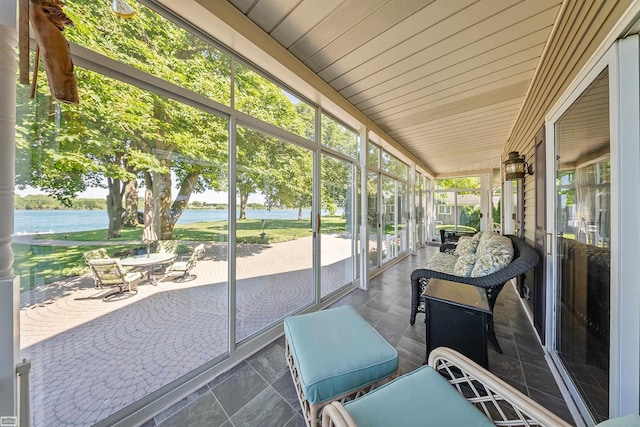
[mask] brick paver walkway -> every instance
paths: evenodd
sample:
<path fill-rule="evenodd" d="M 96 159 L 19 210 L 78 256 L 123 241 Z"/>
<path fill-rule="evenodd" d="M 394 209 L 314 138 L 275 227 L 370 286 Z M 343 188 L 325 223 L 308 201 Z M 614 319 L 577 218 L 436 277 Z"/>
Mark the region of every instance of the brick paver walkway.
<path fill-rule="evenodd" d="M 99 296 L 89 275 L 43 287 L 23 295 L 21 314 L 21 356 L 32 360 L 31 383 L 32 422 L 34 426 L 89 426 L 222 354 L 227 351 L 228 312 L 227 263 L 219 254 L 225 252 L 225 248 L 212 244 L 194 270 L 197 279 L 181 283 L 160 280 L 158 286 L 140 285 L 134 294 L 108 302 L 86 297 Z M 262 247 L 258 250 L 239 247 L 236 272 L 237 326 L 238 341 L 245 338 L 312 301 L 311 237 Z M 334 236 L 323 236 L 323 243 L 328 250 L 323 251 L 322 276 L 323 296 L 344 284 L 345 270 L 351 271 L 351 253 L 350 240 Z"/>

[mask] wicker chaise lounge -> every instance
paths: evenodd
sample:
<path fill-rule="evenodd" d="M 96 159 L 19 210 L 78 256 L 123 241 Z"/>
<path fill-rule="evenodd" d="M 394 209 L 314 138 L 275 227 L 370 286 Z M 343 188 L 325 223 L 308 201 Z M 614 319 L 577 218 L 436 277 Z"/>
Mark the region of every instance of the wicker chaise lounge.
<path fill-rule="evenodd" d="M 496 272 L 480 277 L 463 277 L 426 268 L 414 270 L 411 275 L 412 298 L 411 305 L 410 324 L 414 325 L 417 312 L 425 312 L 420 307 L 420 297 L 423 290 L 430 278 L 437 278 L 471 285 L 484 288 L 486 292 L 490 309 L 492 313 L 499 293 L 508 281 L 528 271 L 537 265 L 539 258 L 538 253 L 522 239 L 512 235 L 506 235 L 512 242 L 514 255 L 511 262 Z M 495 336 L 492 315 L 488 325 L 488 339 L 495 347 L 498 352 L 502 352 Z M 441 245 L 440 252 L 452 251 L 456 245 Z"/>

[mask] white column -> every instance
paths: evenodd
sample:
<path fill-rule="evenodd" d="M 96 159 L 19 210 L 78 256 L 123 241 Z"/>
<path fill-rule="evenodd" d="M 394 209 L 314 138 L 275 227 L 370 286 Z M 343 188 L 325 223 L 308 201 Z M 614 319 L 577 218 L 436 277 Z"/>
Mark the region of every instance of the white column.
<path fill-rule="evenodd" d="M 364 289 L 368 289 L 368 246 L 369 242 L 368 229 L 368 205 L 367 182 L 368 146 L 368 129 L 362 128 L 359 136 L 360 162 L 359 167 L 361 172 L 360 176 L 361 180 L 361 199 L 360 204 L 361 208 L 360 215 L 361 215 L 360 238 L 360 288 Z"/>
<path fill-rule="evenodd" d="M 15 132 L 16 86 L 17 73 L 15 49 L 17 45 L 16 0 L 0 0 L 0 72 L 0 416 L 17 416 L 17 389 L 15 368 L 18 360 L 19 328 L 19 282 L 12 271 L 13 253 L 11 247 L 13 229 L 15 158 Z"/>

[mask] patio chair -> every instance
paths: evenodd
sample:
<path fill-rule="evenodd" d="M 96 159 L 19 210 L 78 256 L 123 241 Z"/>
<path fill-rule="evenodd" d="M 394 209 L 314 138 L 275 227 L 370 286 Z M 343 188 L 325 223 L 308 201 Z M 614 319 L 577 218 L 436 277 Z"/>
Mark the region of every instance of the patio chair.
<path fill-rule="evenodd" d="M 177 257 L 178 252 L 179 240 L 160 240 L 156 242 L 155 253 L 172 254 Z M 176 258 L 174 258 L 169 261 L 161 263 L 156 266 L 155 271 L 156 274 L 161 274 L 166 273 L 166 269 L 168 264 Z"/>
<path fill-rule="evenodd" d="M 178 275 L 172 281 L 184 281 L 190 276 L 190 272 L 195 266 L 197 262 L 202 255 L 204 251 L 204 244 L 199 244 L 193 251 L 189 257 L 182 257 L 178 260 L 173 262 L 170 266 L 168 266 L 165 273 L 165 277 L 172 275 Z"/>
<path fill-rule="evenodd" d="M 83 253 L 83 256 L 88 265 L 91 260 L 100 259 L 108 259 L 109 257 L 105 248 L 101 248 L 92 250 Z M 97 289 L 99 286 L 99 282 L 94 274 L 94 285 Z"/>
<path fill-rule="evenodd" d="M 142 272 L 133 272 L 127 273 L 120 264 L 117 259 L 104 258 L 102 259 L 93 259 L 89 261 L 89 265 L 99 288 L 111 287 L 112 288 L 118 288 L 102 297 L 105 300 L 124 293 L 132 291 L 132 284 L 142 278 Z"/>

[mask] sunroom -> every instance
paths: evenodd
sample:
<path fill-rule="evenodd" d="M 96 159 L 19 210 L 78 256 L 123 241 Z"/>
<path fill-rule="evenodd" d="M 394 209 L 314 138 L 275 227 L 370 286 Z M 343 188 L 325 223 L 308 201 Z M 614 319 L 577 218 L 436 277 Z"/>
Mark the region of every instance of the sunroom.
<path fill-rule="evenodd" d="M 399 350 L 402 372 L 414 371 L 425 357 L 424 324 L 409 325 L 410 271 L 421 268 L 446 238 L 483 231 L 518 235 L 541 255 L 539 265 L 504 288 L 495 315 L 502 329 L 505 354 L 490 353 L 489 370 L 506 379 L 517 371 L 516 387 L 575 425 L 593 425 L 609 418 L 640 412 L 640 291 L 636 278 L 640 249 L 640 51 L 637 1 L 490 1 L 305 0 L 67 1 L 61 10 L 75 23 L 62 31 L 69 45 L 80 103 L 54 100 L 44 59 L 35 78 L 38 33 L 19 31 L 21 1 L 0 0 L 0 126 L 2 149 L 0 176 L 0 412 L 3 422 L 38 425 L 304 425 L 296 401 L 286 397 L 290 378 L 281 372 L 283 318 L 349 303 Z M 89 253 L 103 250 L 122 265 L 123 274 L 138 273 L 136 287 L 104 288 L 89 268 Z M 532 380 L 539 371 L 553 387 L 553 392 Z M 239 396 L 247 383 L 262 391 L 255 396 Z M 18 44 L 27 41 L 27 61 L 18 56 Z M 517 177 L 505 172 L 514 162 L 520 169 Z M 176 275 L 180 261 L 189 265 Z"/>

